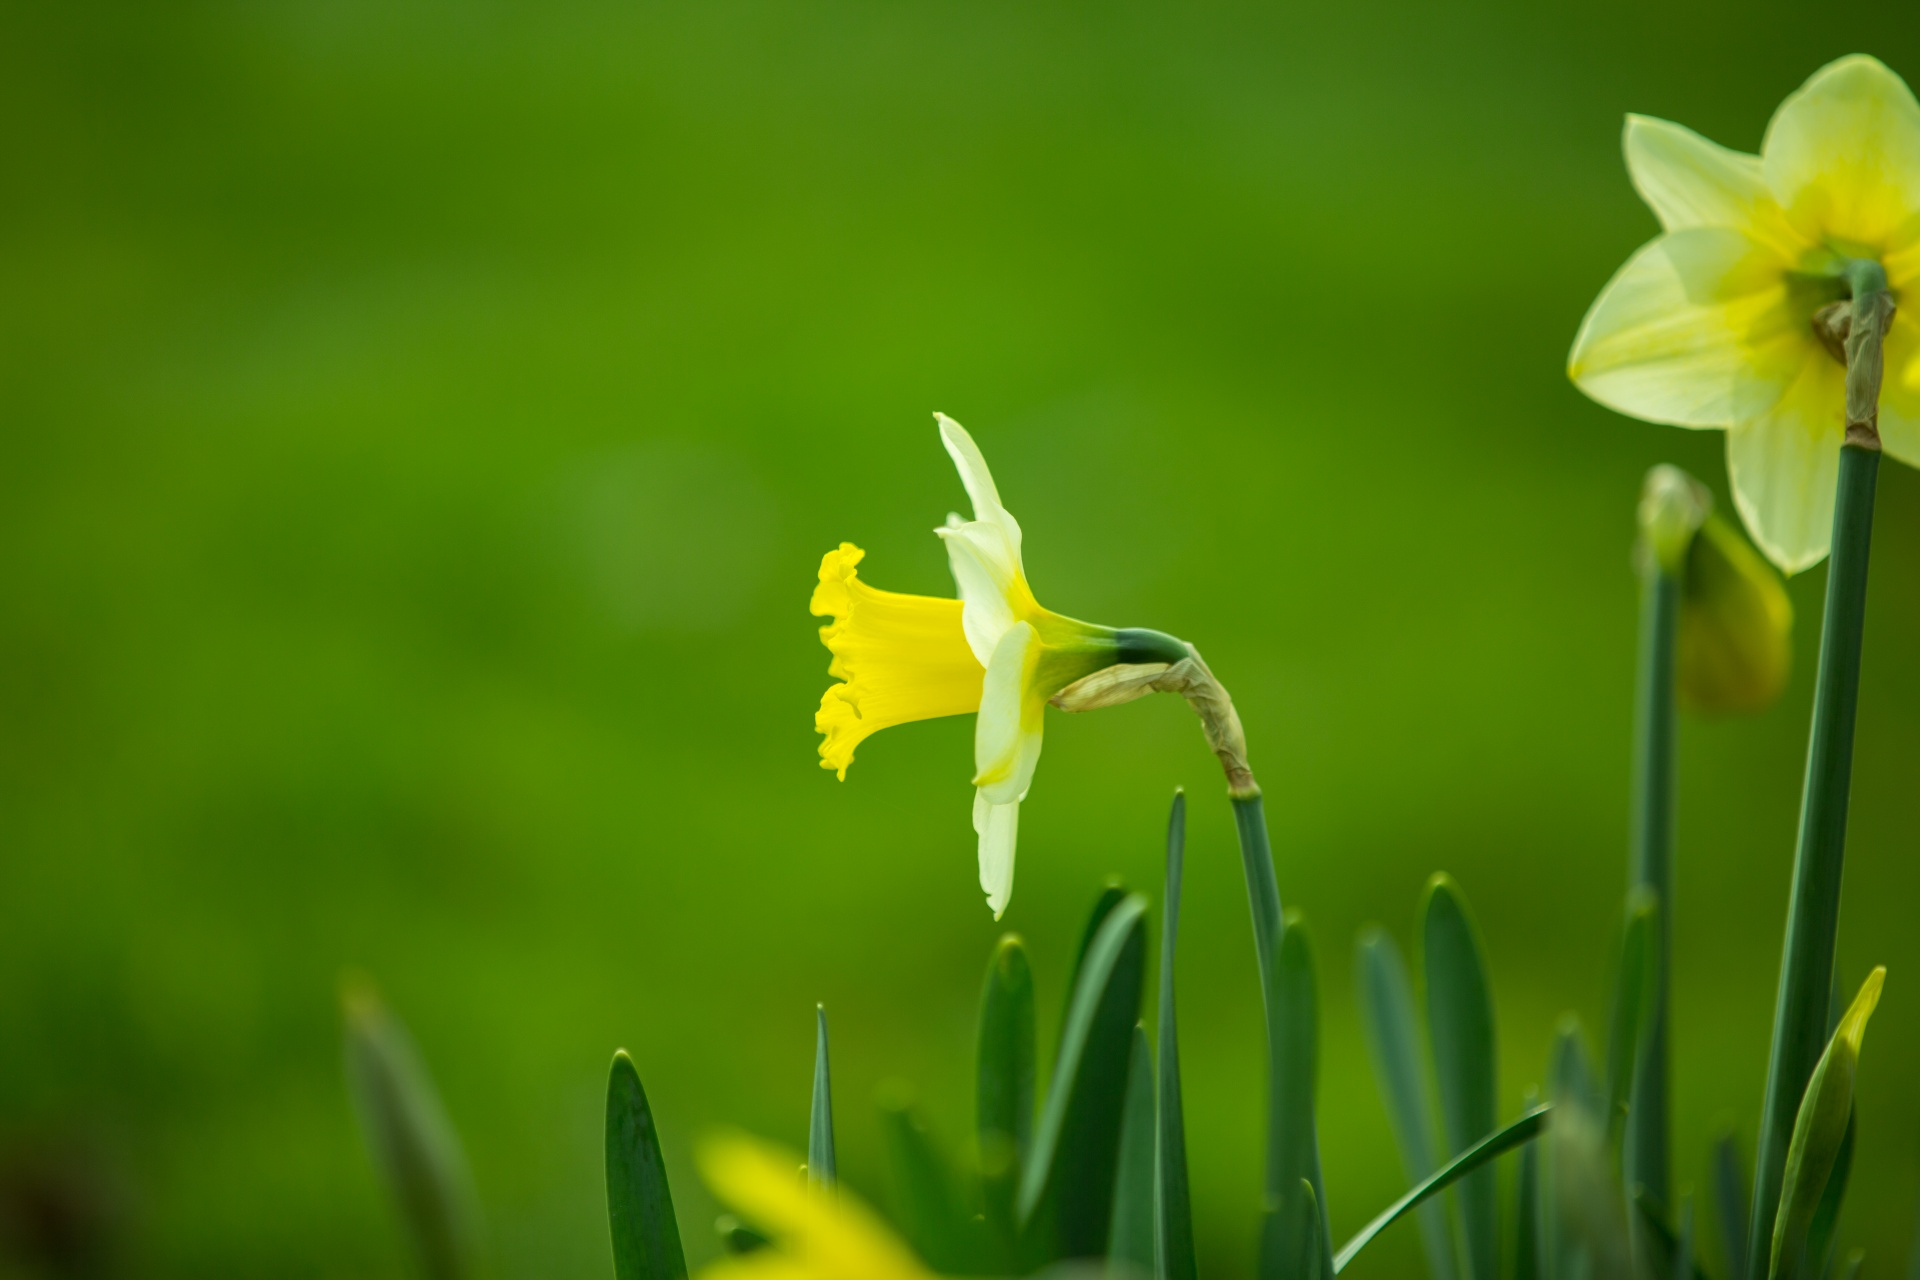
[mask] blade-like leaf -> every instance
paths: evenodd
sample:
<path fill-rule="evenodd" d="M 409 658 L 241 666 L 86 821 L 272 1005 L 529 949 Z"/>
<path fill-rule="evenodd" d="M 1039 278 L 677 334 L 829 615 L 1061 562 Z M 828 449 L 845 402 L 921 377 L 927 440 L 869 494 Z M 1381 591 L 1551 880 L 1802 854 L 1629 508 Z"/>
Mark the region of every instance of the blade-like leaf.
<path fill-rule="evenodd" d="M 977 1126 L 986 1227 L 997 1244 L 997 1268 L 1011 1268 L 1017 1231 L 1014 1208 L 1022 1166 L 1031 1142 L 1036 1077 L 1034 991 L 1030 966 L 1021 940 L 1011 933 L 1001 938 L 990 963 L 981 999 L 977 1065 Z"/>
<path fill-rule="evenodd" d="M 1857 1115 L 1850 1112 L 1840 1149 L 1808 1231 L 1807 1257 L 1816 1274 L 1831 1275 L 1834 1234 L 1847 1189 L 1854 1152 L 1857 1123 Z"/>
<path fill-rule="evenodd" d="M 837 1179 L 827 1028 L 823 1005 L 816 1005 L 817 1023 L 816 1052 L 809 1134 L 807 1174 L 810 1185 L 829 1186 Z"/>
<path fill-rule="evenodd" d="M 1155 1197 L 1157 1224 L 1155 1274 L 1158 1280 L 1197 1280 L 1186 1150 L 1175 999 L 1175 963 L 1185 844 L 1185 796 L 1176 791 L 1169 823 L 1163 936 L 1160 959 L 1158 1015 L 1158 1084 Z"/>
<path fill-rule="evenodd" d="M 639 1075 L 625 1049 L 615 1053 L 609 1077 L 606 1117 L 606 1187 L 616 1280 L 684 1280 L 688 1273 L 656 1129 Z"/>
<path fill-rule="evenodd" d="M 1631 1273 L 1631 1243 L 1621 1185 L 1608 1145 L 1604 1101 L 1595 1079 L 1576 1018 L 1564 1018 L 1553 1045 L 1548 1094 L 1556 1108 L 1553 1131 L 1541 1151 L 1541 1242 L 1544 1269 L 1552 1276 L 1622 1277 Z"/>
<path fill-rule="evenodd" d="M 1515 1188 L 1514 1230 L 1515 1234 L 1514 1280 L 1540 1280 L 1544 1275 L 1540 1235 L 1540 1180 L 1538 1147 L 1530 1142 L 1520 1152 Z M 1530 1112 L 1540 1105 L 1536 1090 L 1529 1089 L 1523 1107 L 1523 1112 Z M 1431 1205 L 1421 1205 L 1420 1211 L 1423 1215 Z"/>
<path fill-rule="evenodd" d="M 1087 954 L 1067 1009 L 1062 1045 L 1022 1177 L 1017 1206 L 1031 1262 L 1096 1256 L 1106 1247 L 1134 1027 L 1139 1015 L 1145 967 L 1145 898 L 1131 894 L 1108 912 Z"/>
<path fill-rule="evenodd" d="M 455 1132 L 409 1036 L 369 987 L 354 986 L 345 993 L 347 1076 L 365 1138 L 416 1250 L 421 1270 L 431 1280 L 460 1280 L 477 1274 L 479 1217 L 465 1161 Z"/>
<path fill-rule="evenodd" d="M 1860 1045 L 1868 1021 L 1878 1001 L 1885 971 L 1877 967 L 1868 977 L 1818 1061 L 1804 1093 L 1788 1149 L 1779 1203 L 1775 1217 L 1768 1273 L 1771 1280 L 1803 1280 L 1823 1260 L 1809 1255 L 1810 1238 L 1830 1177 L 1838 1165 L 1851 1122 L 1854 1082 Z"/>
<path fill-rule="evenodd" d="M 1370 1056 L 1396 1138 L 1409 1185 L 1417 1184 L 1434 1172 L 1432 1137 L 1436 1128 L 1431 1109 L 1411 986 L 1399 950 L 1385 931 L 1371 925 L 1360 933 L 1355 952 L 1358 998 Z M 1431 1279 L 1454 1280 L 1455 1247 L 1445 1205 L 1437 1200 L 1421 1205 L 1417 1215 Z"/>
<path fill-rule="evenodd" d="M 1331 1243 L 1326 1230 L 1315 1117 L 1318 1049 L 1317 968 L 1309 932 L 1298 912 L 1286 912 L 1275 960 L 1275 973 L 1269 989 L 1274 993 L 1273 1015 L 1269 1021 L 1273 1125 L 1269 1126 L 1274 1149 L 1268 1154 L 1279 1186 L 1290 1188 L 1303 1181 L 1313 1186 L 1322 1262 L 1330 1264 Z M 1282 1227 L 1306 1221 L 1304 1215 L 1282 1212 Z"/>
<path fill-rule="evenodd" d="M 937 1271 L 949 1274 L 970 1274 L 981 1270 L 977 1235 L 959 1172 L 931 1133 L 905 1085 L 893 1082 L 883 1087 L 878 1103 L 897 1195 L 896 1219 L 919 1255 Z"/>
<path fill-rule="evenodd" d="M 1696 1275 L 1695 1248 L 1695 1217 L 1692 1199 L 1688 1196 L 1683 1198 L 1678 1236 L 1669 1273 L 1676 1280 L 1695 1280 Z"/>
<path fill-rule="evenodd" d="M 1625 1117 L 1640 1050 L 1648 1032 L 1658 996 L 1658 899 L 1650 888 L 1636 885 L 1628 897 L 1626 922 L 1616 980 L 1608 1042 L 1607 1067 L 1608 1131 L 1617 1133 Z"/>
<path fill-rule="evenodd" d="M 1462 1152 L 1495 1128 L 1496 1071 L 1494 1013 L 1484 951 L 1461 892 L 1449 877 L 1438 873 L 1430 881 L 1421 913 L 1422 962 L 1429 1035 L 1444 1133 L 1450 1152 Z M 1496 1182 L 1490 1169 L 1465 1177 L 1455 1194 L 1467 1274 L 1474 1280 L 1497 1280 L 1498 1263 Z"/>
<path fill-rule="evenodd" d="M 1109 1258 L 1143 1277 L 1152 1276 L 1155 1263 L 1155 1110 L 1153 1065 L 1144 1028 L 1137 1026 L 1134 1031 L 1107 1253 Z"/>
<path fill-rule="evenodd" d="M 1363 1249 L 1387 1227 L 1433 1195 L 1489 1166 L 1497 1157 L 1536 1138 L 1544 1129 L 1553 1108 L 1549 1103 L 1528 1111 L 1511 1124 L 1474 1144 L 1385 1210 L 1343 1246 L 1333 1260 L 1333 1271 L 1338 1274 Z"/>
<path fill-rule="evenodd" d="M 1670 1222 L 1663 1206 L 1644 1188 L 1637 1188 L 1634 1195 L 1634 1206 L 1642 1226 L 1646 1249 L 1658 1269 L 1656 1274 L 1680 1280 L 1708 1280 L 1706 1273 L 1698 1265 L 1694 1249 L 1693 1213 L 1690 1200 L 1684 1205 L 1682 1224 L 1677 1228 Z"/>
<path fill-rule="evenodd" d="M 1729 1280 L 1747 1280 L 1749 1263 L 1747 1252 L 1748 1207 L 1747 1196 L 1747 1176 L 1742 1168 L 1735 1136 L 1730 1132 L 1723 1135 L 1715 1144 L 1712 1160 L 1715 1223 L 1726 1259 Z"/>
<path fill-rule="evenodd" d="M 1297 1184 L 1297 1191 L 1282 1196 L 1278 1205 L 1264 1215 L 1258 1273 L 1261 1280 L 1319 1280 L 1327 1274 L 1319 1241 L 1326 1234 L 1317 1198 L 1310 1180 L 1302 1179 Z"/>
<path fill-rule="evenodd" d="M 1108 916 L 1129 895 L 1125 885 L 1117 878 L 1110 878 L 1103 887 L 1091 910 L 1076 949 L 1073 967 L 1070 973 L 1068 991 L 1076 990 L 1090 950 Z M 1061 1036 L 1065 1034 L 1066 1028 L 1064 1020 L 1061 1027 Z"/>

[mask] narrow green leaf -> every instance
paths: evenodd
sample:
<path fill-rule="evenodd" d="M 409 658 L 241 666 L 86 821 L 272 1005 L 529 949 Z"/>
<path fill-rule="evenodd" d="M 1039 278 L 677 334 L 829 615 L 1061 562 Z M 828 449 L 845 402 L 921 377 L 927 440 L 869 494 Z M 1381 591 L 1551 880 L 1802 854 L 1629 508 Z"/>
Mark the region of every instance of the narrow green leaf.
<path fill-rule="evenodd" d="M 1155 1199 L 1157 1224 L 1155 1273 L 1157 1280 L 1197 1280 L 1186 1148 L 1175 1000 L 1175 963 L 1185 844 L 1185 796 L 1176 790 L 1169 822 L 1163 936 L 1160 960 L 1158 1015 L 1159 1078 L 1158 1083 Z"/>
<path fill-rule="evenodd" d="M 1496 1055 L 1493 1006 L 1483 948 L 1461 892 L 1449 877 L 1438 873 L 1430 880 L 1421 914 L 1422 963 L 1429 1035 L 1444 1133 L 1450 1153 L 1462 1152 L 1496 1127 Z M 1498 1280 L 1497 1185 L 1490 1168 L 1463 1179 L 1455 1196 L 1467 1274 L 1474 1280 Z"/>
<path fill-rule="evenodd" d="M 1264 1216 L 1259 1263 L 1259 1280 L 1319 1280 L 1328 1274 L 1319 1242 L 1326 1230 L 1312 1183 L 1304 1178 Z"/>
<path fill-rule="evenodd" d="M 1643 1228 L 1643 1238 L 1659 1275 L 1681 1280 L 1709 1280 L 1705 1272 L 1699 1267 L 1695 1256 L 1693 1220 L 1691 1201 L 1684 1205 L 1682 1223 L 1678 1228 L 1669 1220 L 1665 1208 L 1645 1188 L 1637 1188 L 1634 1197 L 1634 1207 Z"/>
<path fill-rule="evenodd" d="M 347 1078 L 367 1144 L 413 1244 L 422 1273 L 430 1280 L 463 1280 L 478 1273 L 479 1215 L 459 1141 L 409 1035 L 368 986 L 354 985 L 344 994 Z"/>
<path fill-rule="evenodd" d="M 1631 1273 L 1631 1244 L 1620 1179 L 1609 1149 L 1605 1115 L 1606 1102 L 1595 1079 L 1577 1019 L 1565 1017 L 1554 1040 L 1549 1076 L 1549 1096 L 1556 1109 L 1553 1130 L 1541 1153 L 1541 1236 L 1543 1265 L 1550 1276 L 1620 1277 Z"/>
<path fill-rule="evenodd" d="M 1156 1251 L 1155 1212 L 1155 1156 L 1156 1128 L 1153 1065 L 1144 1028 L 1136 1025 L 1133 1039 L 1107 1255 L 1143 1277 L 1153 1275 Z"/>
<path fill-rule="evenodd" d="M 1712 1158 L 1712 1170 L 1715 1222 L 1725 1256 L 1729 1280 L 1748 1280 L 1749 1260 L 1747 1255 L 1749 1210 L 1747 1199 L 1747 1177 L 1742 1167 L 1735 1136 L 1729 1131 L 1716 1142 Z"/>
<path fill-rule="evenodd" d="M 809 1134 L 807 1175 L 810 1185 L 830 1186 L 837 1178 L 827 1028 L 823 1005 L 816 1005 L 816 1052 Z"/>
<path fill-rule="evenodd" d="M 1090 912 L 1077 946 L 1068 986 L 1069 991 L 1076 990 L 1089 952 L 1107 917 L 1128 897 L 1128 891 L 1118 878 L 1110 878 L 1103 887 Z M 1063 1037 L 1066 1029 L 1064 1020 L 1060 1031 Z"/>
<path fill-rule="evenodd" d="M 1692 1199 L 1688 1195 L 1682 1201 L 1678 1238 L 1672 1259 L 1673 1264 L 1669 1274 L 1676 1280 L 1696 1280 L 1695 1217 Z"/>
<path fill-rule="evenodd" d="M 1022 1177 L 1017 1207 L 1032 1262 L 1097 1256 L 1107 1244 L 1134 1026 L 1138 1022 L 1146 962 L 1145 898 L 1131 894 L 1107 913 L 1087 954 L 1067 1009 L 1062 1045 Z"/>
<path fill-rule="evenodd" d="M 877 1103 L 890 1158 L 897 1201 L 895 1219 L 920 1257 L 936 1271 L 947 1274 L 972 1274 L 982 1270 L 980 1242 L 961 1176 L 930 1130 L 905 1084 L 895 1081 L 883 1086 Z"/>
<path fill-rule="evenodd" d="M 1481 1139 L 1392 1204 L 1344 1245 L 1334 1257 L 1332 1269 L 1336 1274 L 1344 1269 L 1358 1253 L 1387 1227 L 1437 1193 L 1487 1167 L 1499 1156 L 1531 1141 L 1544 1130 L 1553 1108 L 1548 1104 L 1535 1107 L 1504 1128 Z"/>
<path fill-rule="evenodd" d="M 640 1078 L 625 1049 L 615 1052 L 610 1072 L 606 1116 L 606 1185 L 616 1280 L 683 1280 L 688 1275 L 657 1132 Z"/>
<path fill-rule="evenodd" d="M 1604 1117 L 1605 1103 L 1595 1078 L 1579 1020 L 1570 1014 L 1562 1018 L 1557 1027 L 1550 1058 L 1548 1097 L 1557 1104 L 1576 1106 L 1596 1117 Z"/>
<path fill-rule="evenodd" d="M 1856 1248 L 1849 1252 L 1844 1262 L 1838 1270 L 1839 1280 L 1858 1280 L 1864 1261 L 1864 1250 Z"/>
<path fill-rule="evenodd" d="M 1515 1186 L 1514 1228 L 1515 1232 L 1514 1280 L 1541 1280 L 1545 1274 L 1542 1258 L 1540 1232 L 1540 1179 L 1538 1146 L 1531 1143 L 1521 1148 Z M 1523 1107 L 1523 1112 L 1531 1112 L 1540 1105 L 1536 1090 L 1529 1089 Z M 1431 1205 L 1421 1205 L 1419 1212 L 1424 1214 Z"/>
<path fill-rule="evenodd" d="M 986 1227 L 997 1246 L 995 1264 L 1001 1271 L 1013 1266 L 1017 1231 L 1015 1204 L 1022 1169 L 1032 1138 L 1036 1078 L 1034 988 L 1030 966 L 1023 944 L 1015 934 L 1001 937 L 989 965 L 981 999 L 978 1042 L 976 1107 L 979 1156 Z"/>
<path fill-rule="evenodd" d="M 1807 1257 L 1814 1274 L 1826 1275 L 1832 1272 L 1834 1236 L 1849 1180 L 1854 1151 L 1857 1123 L 1857 1115 L 1850 1111 L 1840 1149 L 1808 1231 Z"/>
<path fill-rule="evenodd" d="M 1371 1060 L 1400 1151 L 1408 1185 L 1416 1185 L 1435 1171 L 1431 1140 L 1437 1128 L 1432 1114 L 1411 987 L 1401 955 L 1390 937 L 1377 926 L 1368 926 L 1359 936 L 1356 947 L 1357 995 Z M 1418 1218 L 1431 1280 L 1454 1280 L 1455 1246 L 1445 1204 L 1433 1200 L 1419 1207 Z"/>
<path fill-rule="evenodd" d="M 1269 1102 L 1277 1121 L 1271 1128 L 1278 1145 L 1270 1156 L 1279 1172 L 1280 1185 L 1290 1187 L 1303 1180 L 1313 1186 L 1323 1262 L 1330 1266 L 1331 1246 L 1325 1222 L 1315 1111 L 1317 1085 L 1318 1029 L 1317 968 L 1309 932 L 1298 912 L 1285 913 L 1271 988 L 1275 995 L 1274 1015 L 1269 1024 L 1274 1039 L 1269 1046 L 1273 1096 Z M 1296 1216 L 1287 1221 L 1305 1221 Z"/>
<path fill-rule="evenodd" d="M 1634 887 L 1628 895 L 1626 924 L 1620 953 L 1609 1032 L 1607 1065 L 1608 1131 L 1617 1133 L 1626 1115 L 1642 1047 L 1650 1029 L 1658 997 L 1658 899 L 1652 890 L 1643 885 Z"/>
<path fill-rule="evenodd" d="M 1838 1165 L 1851 1124 L 1854 1081 L 1861 1041 L 1868 1021 L 1878 1001 L 1885 971 L 1877 967 L 1868 977 L 1816 1065 L 1806 1088 L 1787 1152 L 1769 1259 L 1770 1280 L 1797 1280 L 1815 1274 L 1813 1268 L 1823 1260 L 1809 1255 L 1810 1236 L 1831 1175 Z"/>

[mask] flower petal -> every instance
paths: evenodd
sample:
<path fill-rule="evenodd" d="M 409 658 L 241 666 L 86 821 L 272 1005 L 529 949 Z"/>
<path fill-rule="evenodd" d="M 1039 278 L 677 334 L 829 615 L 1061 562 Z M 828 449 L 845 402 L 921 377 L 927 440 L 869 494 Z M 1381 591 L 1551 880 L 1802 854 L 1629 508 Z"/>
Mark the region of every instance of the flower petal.
<path fill-rule="evenodd" d="M 1007 804 L 995 804 L 989 801 L 984 790 L 976 789 L 973 813 L 973 826 L 979 838 L 978 853 L 980 884 L 996 921 L 1002 916 L 1009 902 L 1013 883 L 1019 806 L 1024 796 Z"/>
<path fill-rule="evenodd" d="M 1028 789 L 1040 754 L 1045 695 L 1039 691 L 1034 678 L 1044 651 L 1030 622 L 1018 622 L 1008 629 L 987 665 L 976 728 L 976 774 L 973 781 L 990 804 L 1001 805 L 1016 802 Z"/>
<path fill-rule="evenodd" d="M 1728 433 L 1728 469 L 1735 502 L 1754 541 L 1771 560 L 1789 575 L 1812 566 L 1829 554 L 1840 448 L 1844 438 L 1844 367 L 1821 350 L 1809 353 L 1791 386 L 1771 413 Z"/>
<path fill-rule="evenodd" d="M 1017 549 L 1009 548 L 1003 530 L 991 522 L 977 521 L 940 527 L 935 531 L 947 547 L 950 565 L 963 606 L 963 627 L 967 642 L 982 665 L 987 664 L 1010 626 L 1015 623 L 1021 602 L 1031 598 L 1020 571 Z"/>
<path fill-rule="evenodd" d="M 1884 371 L 1879 417 L 1879 428 L 1884 449 L 1889 455 L 1910 466 L 1920 466 L 1920 317 L 1898 309 L 1884 345 Z"/>
<path fill-rule="evenodd" d="M 1569 375 L 1588 395 L 1618 411 L 1650 421 L 1689 427 L 1729 427 L 1765 413 L 1780 399 L 1804 355 L 1817 347 L 1808 322 L 1788 290 L 1783 261 L 1771 250 L 1733 229 L 1699 227 L 1665 234 L 1636 252 L 1607 285 L 1586 315 L 1569 358 Z"/>
<path fill-rule="evenodd" d="M 1792 222 L 1810 237 L 1848 242 L 1866 251 L 1885 252 L 1920 209 L 1920 108 L 1904 81 L 1875 58 L 1854 54 L 1823 67 L 1780 106 L 1768 127 L 1762 149 L 1763 169 L 1769 186 Z"/>
<path fill-rule="evenodd" d="M 1623 150 L 1633 184 L 1668 232 L 1708 226 L 1740 230 L 1760 241 L 1796 252 L 1805 246 L 1786 223 L 1764 179 L 1760 157 L 1727 149 L 1680 125 L 1653 117 L 1628 115 L 1623 134 Z"/>
<path fill-rule="evenodd" d="M 935 412 L 943 443 L 954 462 L 974 508 L 974 519 L 999 525 L 1006 538 L 1016 569 L 1020 562 L 1022 534 L 1018 523 L 1002 504 L 983 455 L 969 433 L 955 421 L 944 414 Z"/>

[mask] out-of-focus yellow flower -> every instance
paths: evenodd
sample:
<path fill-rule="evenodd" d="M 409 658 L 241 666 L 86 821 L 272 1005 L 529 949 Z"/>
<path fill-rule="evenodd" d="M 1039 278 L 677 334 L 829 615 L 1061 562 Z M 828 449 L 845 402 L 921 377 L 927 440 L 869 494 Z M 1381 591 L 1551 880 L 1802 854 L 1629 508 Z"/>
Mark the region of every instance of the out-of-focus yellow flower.
<path fill-rule="evenodd" d="M 700 1280 L 932 1280 L 932 1274 L 881 1220 L 842 1185 L 829 1192 L 807 1187 L 798 1172 L 798 1157 L 740 1134 L 709 1139 L 697 1153 L 702 1174 L 716 1195 L 772 1240 L 769 1248 L 715 1262 L 702 1271 Z"/>
<path fill-rule="evenodd" d="M 1620 269 L 1589 310 L 1570 353 L 1569 374 L 1587 395 L 1621 412 L 1662 424 L 1727 430 L 1728 465 L 1735 502 L 1757 545 L 1788 574 L 1812 566 L 1829 551 L 1840 448 L 1845 430 L 1845 366 L 1813 328 L 1816 311 L 1849 295 L 1845 274 L 1854 259 L 1880 263 L 1895 299 L 1920 280 L 1920 106 L 1900 77 L 1872 57 L 1855 54 L 1824 67 L 1777 109 L 1757 157 L 1725 149 L 1676 124 L 1637 115 L 1627 119 L 1623 144 L 1631 179 L 1664 228 Z M 1898 310 L 1886 336 L 1879 427 L 1885 451 L 1912 465 L 1920 458 L 1920 307 Z"/>
<path fill-rule="evenodd" d="M 945 542 L 960 598 L 955 601 L 875 590 L 856 576 L 865 552 L 848 542 L 823 557 L 810 611 L 833 620 L 819 632 L 833 659 L 828 672 L 844 682 L 827 689 L 816 716 L 822 764 L 843 778 L 858 743 L 880 728 L 932 717 L 977 712 L 973 823 L 979 838 L 980 883 L 997 918 L 1005 910 L 1012 888 L 1019 805 L 1027 794 L 1041 750 L 1043 714 L 1050 697 L 1083 678 L 1116 664 L 1176 663 L 1189 655 L 1185 644 L 1159 632 L 1101 627 L 1051 612 L 1037 604 L 1023 570 L 1020 526 L 1002 503 L 984 458 L 968 433 L 954 420 L 936 413 L 940 434 L 972 502 L 973 520 L 953 515 L 936 532 Z"/>

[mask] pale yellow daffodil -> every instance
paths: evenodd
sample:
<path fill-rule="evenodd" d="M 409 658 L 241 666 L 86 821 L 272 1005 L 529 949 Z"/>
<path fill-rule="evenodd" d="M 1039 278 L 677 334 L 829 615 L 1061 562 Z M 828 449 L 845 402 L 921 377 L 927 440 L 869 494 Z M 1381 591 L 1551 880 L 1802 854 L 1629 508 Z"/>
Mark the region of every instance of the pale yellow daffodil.
<path fill-rule="evenodd" d="M 769 1247 L 740 1256 L 721 1259 L 702 1270 L 700 1280 L 933 1280 L 933 1274 L 875 1214 L 842 1185 L 829 1192 L 807 1186 L 798 1171 L 798 1157 L 740 1134 L 709 1139 L 697 1153 L 701 1172 L 714 1193 L 772 1241 Z"/>
<path fill-rule="evenodd" d="M 1041 749 L 1043 717 L 1049 699 L 1071 684 L 1116 664 L 1175 663 L 1188 656 L 1187 646 L 1159 632 L 1096 626 L 1054 613 L 1037 604 L 1023 570 L 1021 528 L 1002 502 L 979 448 L 958 422 L 936 413 L 940 434 L 972 502 L 973 520 L 954 515 L 936 531 L 946 546 L 959 600 L 906 595 L 874 589 L 856 576 L 865 552 L 848 542 L 824 555 L 810 612 L 833 619 L 819 634 L 834 656 L 828 672 L 844 682 L 827 689 L 816 716 L 822 764 L 843 778 L 858 743 L 881 728 L 921 719 L 976 712 L 973 825 L 978 837 L 980 884 L 997 919 L 1011 898 L 1019 805 L 1028 792 Z"/>
<path fill-rule="evenodd" d="M 1583 391 L 1610 408 L 1654 422 L 1727 431 L 1728 466 L 1735 503 L 1757 545 L 1788 574 L 1816 564 L 1828 554 L 1845 417 L 1845 365 L 1814 330 L 1815 312 L 1847 296 L 1849 262 L 1879 263 L 1896 303 L 1920 278 L 1920 106 L 1900 77 L 1872 57 L 1855 54 L 1823 68 L 1775 111 L 1758 157 L 1728 150 L 1676 124 L 1637 115 L 1628 117 L 1623 144 L 1631 178 L 1664 230 L 1621 268 L 1590 308 L 1572 348 L 1568 372 Z M 1920 306 L 1899 308 L 1886 337 L 1878 432 L 1886 452 L 1911 465 L 1920 463 Z"/>

